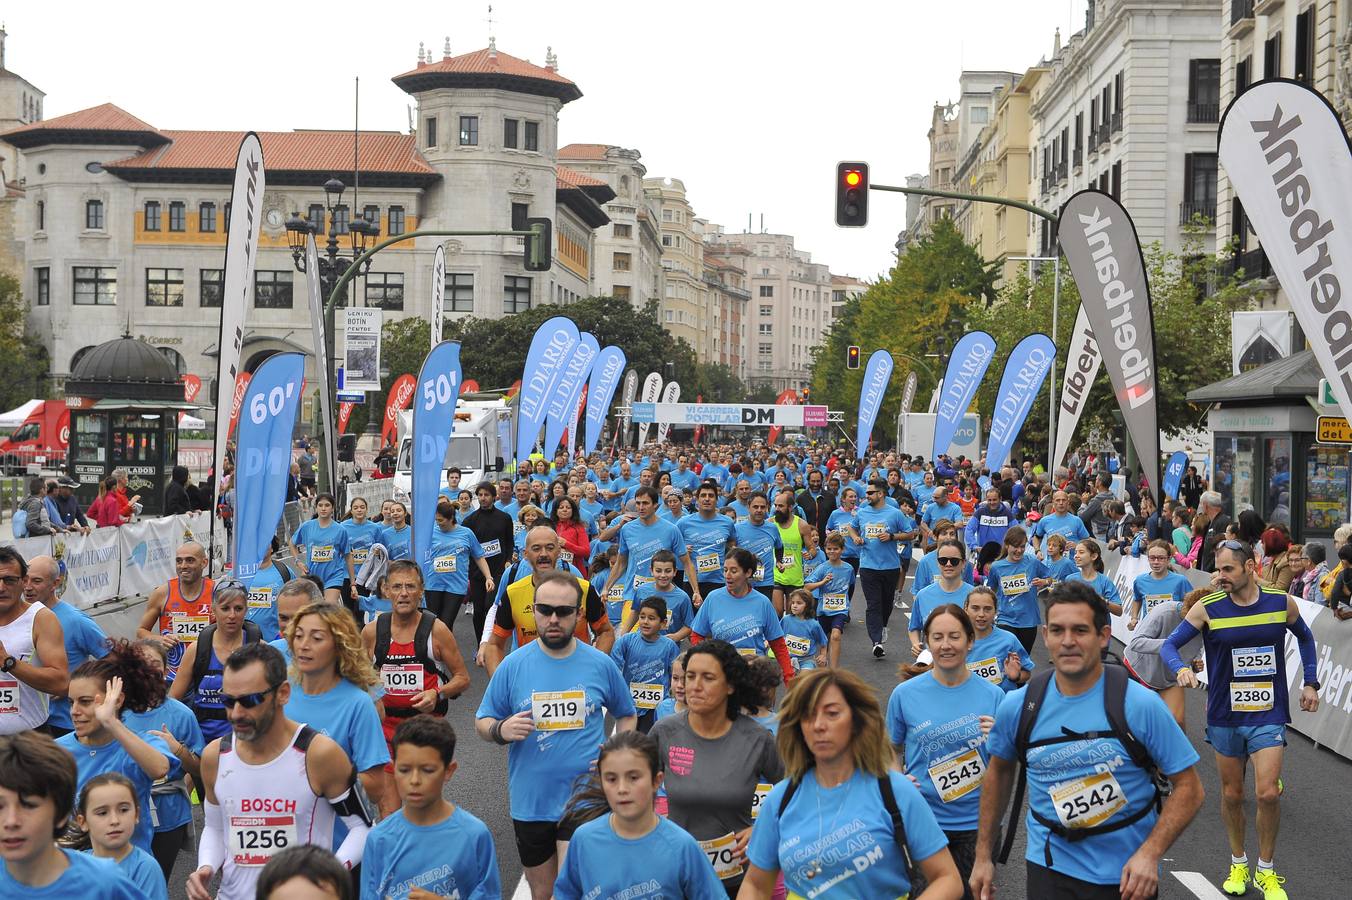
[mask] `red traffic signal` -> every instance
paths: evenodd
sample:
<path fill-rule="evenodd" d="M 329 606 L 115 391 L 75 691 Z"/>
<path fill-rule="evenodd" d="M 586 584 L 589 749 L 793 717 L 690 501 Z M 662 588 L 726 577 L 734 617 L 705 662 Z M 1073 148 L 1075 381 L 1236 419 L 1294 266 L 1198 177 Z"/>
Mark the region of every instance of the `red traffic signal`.
<path fill-rule="evenodd" d="M 836 224 L 841 227 L 862 227 L 867 225 L 869 172 L 868 164 L 861 162 L 843 162 L 838 164 L 836 184 Z"/>
<path fill-rule="evenodd" d="M 847 369 L 860 369 L 860 347 L 856 345 L 850 345 L 847 349 Z"/>

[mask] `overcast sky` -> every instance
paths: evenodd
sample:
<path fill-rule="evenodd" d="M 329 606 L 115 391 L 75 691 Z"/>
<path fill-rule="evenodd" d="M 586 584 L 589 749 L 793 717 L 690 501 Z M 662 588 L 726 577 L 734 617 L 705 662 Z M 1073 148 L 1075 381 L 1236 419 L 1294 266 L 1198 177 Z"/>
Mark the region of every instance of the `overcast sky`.
<path fill-rule="evenodd" d="M 1023 71 L 1051 52 L 1056 27 L 1064 37 L 1083 26 L 1085 0 L 879 0 L 851 3 L 732 0 L 657 3 L 650 0 L 497 0 L 492 15 L 498 49 L 543 66 L 547 45 L 559 56 L 559 72 L 577 83 L 584 96 L 561 110 L 560 141 L 616 144 L 640 150 L 649 175 L 682 178 L 697 214 L 732 231 L 744 230 L 751 212 L 755 229 L 796 235 L 797 246 L 838 272 L 873 278 L 890 266 L 897 232 L 903 225 L 904 197 L 872 193 L 869 228 L 849 231 L 834 226 L 834 164 L 847 158 L 869 161 L 875 183 L 904 184 L 905 175 L 926 171 L 931 104 L 955 98 L 962 68 Z M 439 57 L 449 34 L 453 56 L 486 47 L 489 31 L 487 2 L 277 2 L 191 3 L 144 0 L 127 7 L 82 1 L 12 6 L 5 10 L 6 66 L 46 92 L 46 118 L 110 101 L 159 128 L 279 130 L 352 127 L 353 76 L 360 77 L 362 128 L 407 131 L 409 98 L 389 78 L 415 67 L 419 40 Z"/>

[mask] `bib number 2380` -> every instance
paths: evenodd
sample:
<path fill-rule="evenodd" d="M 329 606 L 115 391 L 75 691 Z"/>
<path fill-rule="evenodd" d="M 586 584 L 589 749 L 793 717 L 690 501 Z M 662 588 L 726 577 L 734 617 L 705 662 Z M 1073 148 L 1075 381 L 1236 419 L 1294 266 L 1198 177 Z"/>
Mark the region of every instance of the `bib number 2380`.
<path fill-rule="evenodd" d="M 585 692 L 581 690 L 555 692 L 533 692 L 532 697 L 532 718 L 537 731 L 555 731 L 576 730 L 584 727 L 586 718 L 586 701 Z"/>

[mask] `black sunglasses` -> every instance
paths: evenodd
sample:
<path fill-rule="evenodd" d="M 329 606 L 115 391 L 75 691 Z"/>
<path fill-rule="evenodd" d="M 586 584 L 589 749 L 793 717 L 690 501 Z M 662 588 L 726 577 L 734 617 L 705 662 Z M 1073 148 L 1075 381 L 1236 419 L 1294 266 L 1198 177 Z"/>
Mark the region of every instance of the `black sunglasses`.
<path fill-rule="evenodd" d="M 949 557 L 938 557 L 937 561 L 940 566 L 955 566 L 960 565 L 962 561 L 961 558 Z"/>
<path fill-rule="evenodd" d="M 556 617 L 561 620 L 568 618 L 576 614 L 578 610 L 577 605 L 565 605 L 557 606 L 546 604 L 536 603 L 534 609 L 542 617 L 548 619 L 552 617 Z"/>
<path fill-rule="evenodd" d="M 1247 560 L 1255 558 L 1253 548 L 1249 545 L 1236 539 L 1228 539 L 1218 543 L 1218 549 L 1222 548 L 1240 554 Z"/>
<path fill-rule="evenodd" d="M 282 685 L 279 683 L 270 687 L 265 691 L 236 696 L 221 692 L 220 696 L 223 706 L 227 709 L 233 709 L 237 703 L 247 709 L 253 709 L 263 702 L 266 697 L 277 690 Z"/>

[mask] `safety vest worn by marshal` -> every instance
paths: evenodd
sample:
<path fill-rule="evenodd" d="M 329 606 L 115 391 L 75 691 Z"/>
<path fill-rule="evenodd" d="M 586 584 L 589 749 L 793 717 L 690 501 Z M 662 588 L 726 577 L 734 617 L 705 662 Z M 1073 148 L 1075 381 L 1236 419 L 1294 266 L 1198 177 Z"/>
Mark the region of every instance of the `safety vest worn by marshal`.
<path fill-rule="evenodd" d="M 506 588 L 506 600 L 511 610 L 517 645 L 522 646 L 535 640 L 537 636 L 533 612 L 535 587 L 529 574 L 511 583 Z M 579 610 L 575 628 L 575 636 L 586 644 L 591 642 L 591 632 L 586 616 L 586 598 L 592 587 L 584 578 L 576 578 L 582 590 L 582 606 Z"/>

